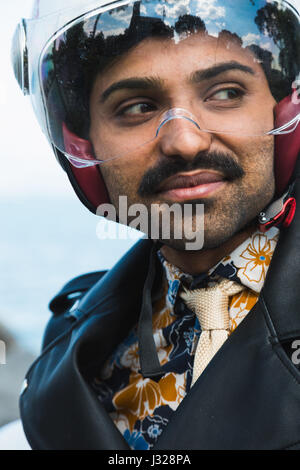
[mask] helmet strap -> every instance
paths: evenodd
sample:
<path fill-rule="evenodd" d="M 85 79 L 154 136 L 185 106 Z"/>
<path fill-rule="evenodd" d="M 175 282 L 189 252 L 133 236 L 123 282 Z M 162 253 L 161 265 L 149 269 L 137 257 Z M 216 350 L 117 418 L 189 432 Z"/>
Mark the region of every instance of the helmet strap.
<path fill-rule="evenodd" d="M 278 199 L 272 202 L 264 211 L 260 213 L 258 219 L 259 227 L 260 231 L 264 233 L 273 227 L 289 227 L 293 220 L 295 214 L 296 208 L 296 199 L 292 195 L 294 184 L 293 182 L 289 187 L 287 191 Z"/>

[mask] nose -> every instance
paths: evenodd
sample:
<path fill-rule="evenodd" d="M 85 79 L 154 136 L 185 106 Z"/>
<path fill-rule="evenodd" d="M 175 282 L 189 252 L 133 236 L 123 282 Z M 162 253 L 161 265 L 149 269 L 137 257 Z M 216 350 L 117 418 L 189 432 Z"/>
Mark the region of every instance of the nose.
<path fill-rule="evenodd" d="M 160 149 L 165 156 L 172 157 L 180 157 L 188 160 L 192 160 L 201 152 L 209 150 L 212 140 L 212 136 L 209 132 L 201 131 L 197 124 L 185 118 L 174 118 L 165 123 L 160 129 L 157 137 L 159 141 Z"/>

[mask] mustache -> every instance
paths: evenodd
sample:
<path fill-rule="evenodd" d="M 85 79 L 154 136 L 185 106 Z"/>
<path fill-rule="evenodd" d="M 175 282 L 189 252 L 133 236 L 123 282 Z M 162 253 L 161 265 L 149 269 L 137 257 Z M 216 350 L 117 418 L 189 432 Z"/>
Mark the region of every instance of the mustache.
<path fill-rule="evenodd" d="M 189 172 L 201 169 L 215 170 L 221 172 L 226 180 L 233 181 L 243 177 L 245 173 L 241 166 L 228 154 L 224 152 L 208 152 L 200 152 L 192 161 L 188 162 L 182 158 L 174 159 L 165 162 L 154 168 L 149 169 L 145 174 L 139 186 L 138 193 L 140 197 L 150 196 L 156 193 L 159 187 L 166 179 L 176 175 L 178 172 Z"/>

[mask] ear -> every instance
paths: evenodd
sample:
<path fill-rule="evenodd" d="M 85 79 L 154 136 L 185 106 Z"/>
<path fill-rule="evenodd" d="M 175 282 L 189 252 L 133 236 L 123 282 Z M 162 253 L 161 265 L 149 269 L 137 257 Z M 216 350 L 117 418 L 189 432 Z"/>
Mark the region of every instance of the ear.
<path fill-rule="evenodd" d="M 292 175 L 300 150 L 300 125 L 299 123 L 294 131 L 288 134 L 275 136 L 275 168 L 276 194 L 281 195 L 287 187 Z M 293 95 L 287 97 L 277 104 L 275 111 L 275 127 L 277 128 L 290 121 L 298 114 L 300 114 L 300 99 L 295 95 L 297 95 L 294 91 Z"/>
<path fill-rule="evenodd" d="M 83 167 L 75 166 L 65 159 L 64 167 L 67 173 L 71 183 L 77 195 L 83 204 L 95 214 L 99 205 L 110 202 L 108 192 L 100 170 L 100 165 L 96 165 L 88 167 Z M 63 132 L 65 151 L 70 154 L 88 160 L 95 160 L 92 144 L 87 140 L 81 138 L 70 131 L 63 122 Z"/>

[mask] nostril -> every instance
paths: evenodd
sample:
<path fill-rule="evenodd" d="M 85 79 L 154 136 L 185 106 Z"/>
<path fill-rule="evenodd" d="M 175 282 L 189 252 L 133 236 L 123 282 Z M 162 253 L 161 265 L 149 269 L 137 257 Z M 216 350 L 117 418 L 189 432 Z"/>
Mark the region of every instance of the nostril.
<path fill-rule="evenodd" d="M 210 149 L 212 138 L 211 134 L 202 132 L 193 125 L 169 128 L 168 132 L 164 132 L 164 129 L 162 129 L 158 139 L 158 144 L 160 147 L 162 153 L 167 157 L 180 157 L 186 160 L 193 160 L 200 152 L 207 151 Z"/>

